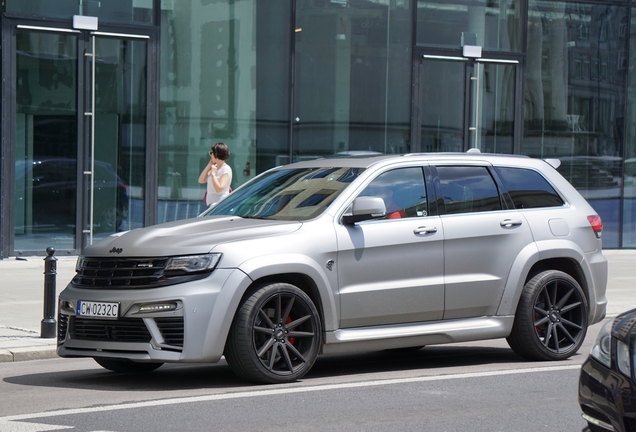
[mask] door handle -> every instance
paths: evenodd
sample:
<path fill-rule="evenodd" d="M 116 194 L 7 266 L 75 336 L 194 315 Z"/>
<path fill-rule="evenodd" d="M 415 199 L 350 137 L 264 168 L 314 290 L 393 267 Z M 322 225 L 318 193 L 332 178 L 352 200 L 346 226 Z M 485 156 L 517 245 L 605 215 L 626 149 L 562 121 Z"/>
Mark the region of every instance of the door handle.
<path fill-rule="evenodd" d="M 437 232 L 437 228 L 435 227 L 419 227 L 413 230 L 413 233 L 417 235 L 422 234 L 426 235 L 427 234 L 432 234 Z"/>
<path fill-rule="evenodd" d="M 500 221 L 500 226 L 507 228 L 523 225 L 521 220 L 515 220 L 507 219 L 501 222 Z"/>

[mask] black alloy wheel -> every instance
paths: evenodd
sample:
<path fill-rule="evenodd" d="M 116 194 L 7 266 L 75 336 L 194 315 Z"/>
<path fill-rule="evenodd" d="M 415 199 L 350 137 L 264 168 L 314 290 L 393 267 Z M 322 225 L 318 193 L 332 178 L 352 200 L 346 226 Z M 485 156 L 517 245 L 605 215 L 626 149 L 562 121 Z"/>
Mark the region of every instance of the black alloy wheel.
<path fill-rule="evenodd" d="M 582 289 L 575 279 L 563 272 L 555 270 L 547 270 L 533 277 L 524 287 L 517 309 L 512 331 L 507 340 L 511 348 L 520 356 L 530 360 L 545 360 L 549 361 L 566 359 L 576 353 L 582 344 L 588 328 L 588 304 L 587 299 Z"/>
<path fill-rule="evenodd" d="M 226 344 L 225 357 L 232 370 L 240 377 L 249 381 L 265 383 L 283 383 L 292 382 L 304 376 L 314 364 L 319 351 L 321 340 L 321 327 L 319 315 L 311 299 L 300 289 L 292 285 L 284 283 L 275 283 L 261 287 L 244 302 L 237 312 Z"/>

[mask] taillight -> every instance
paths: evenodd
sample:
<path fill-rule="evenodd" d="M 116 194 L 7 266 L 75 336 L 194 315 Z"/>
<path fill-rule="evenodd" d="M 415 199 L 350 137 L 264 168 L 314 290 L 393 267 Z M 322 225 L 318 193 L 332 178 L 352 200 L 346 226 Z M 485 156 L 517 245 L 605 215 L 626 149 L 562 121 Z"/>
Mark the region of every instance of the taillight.
<path fill-rule="evenodd" d="M 601 238 L 603 227 L 602 218 L 598 215 L 588 215 L 587 218 L 597 238 Z"/>

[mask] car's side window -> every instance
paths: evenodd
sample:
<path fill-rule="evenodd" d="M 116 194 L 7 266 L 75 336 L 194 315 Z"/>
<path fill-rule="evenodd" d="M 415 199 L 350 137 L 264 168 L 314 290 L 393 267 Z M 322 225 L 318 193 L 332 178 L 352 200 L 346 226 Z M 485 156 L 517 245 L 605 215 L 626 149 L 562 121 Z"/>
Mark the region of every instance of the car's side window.
<path fill-rule="evenodd" d="M 493 211 L 502 209 L 501 201 L 499 193 L 495 183 L 487 168 L 478 166 L 438 166 L 437 171 L 443 196 L 446 214 L 451 214 L 477 212 Z"/>
<path fill-rule="evenodd" d="M 382 173 L 371 182 L 363 191 L 359 196 L 375 196 L 382 197 L 385 202 L 387 213 L 384 219 L 391 219 L 428 216 L 428 207 L 426 191 L 424 180 L 423 171 L 421 167 L 409 167 L 396 169 Z"/>
<path fill-rule="evenodd" d="M 522 209 L 548 207 L 558 207 L 564 204 L 562 199 L 542 175 L 535 171 L 522 168 L 498 167 L 495 169 L 512 200 L 516 209 Z"/>

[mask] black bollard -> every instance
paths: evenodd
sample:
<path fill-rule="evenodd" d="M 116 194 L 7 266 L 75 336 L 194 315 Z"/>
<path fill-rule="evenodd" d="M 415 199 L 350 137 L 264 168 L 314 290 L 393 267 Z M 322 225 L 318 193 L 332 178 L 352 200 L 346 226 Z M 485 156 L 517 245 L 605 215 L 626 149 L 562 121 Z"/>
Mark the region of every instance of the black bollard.
<path fill-rule="evenodd" d="M 44 317 L 41 323 L 41 338 L 56 338 L 56 324 L 55 313 L 56 307 L 55 303 L 56 299 L 56 263 L 57 259 L 53 256 L 55 252 L 55 248 L 49 246 L 46 250 L 48 256 L 44 259 L 45 263 L 44 278 Z"/>

